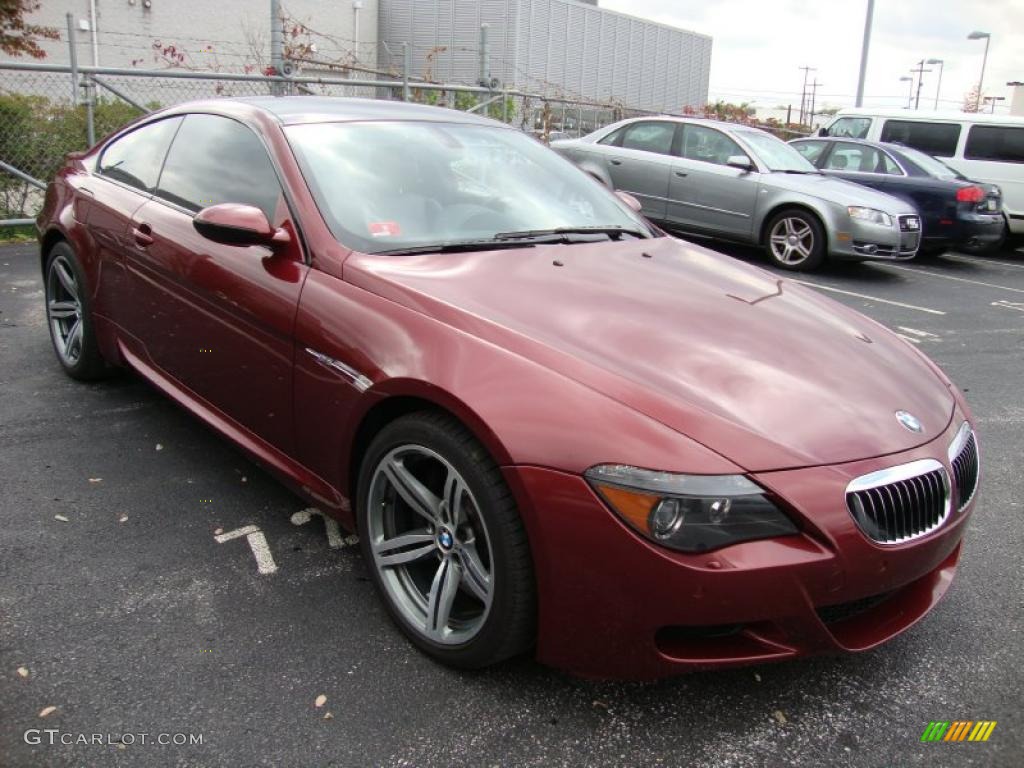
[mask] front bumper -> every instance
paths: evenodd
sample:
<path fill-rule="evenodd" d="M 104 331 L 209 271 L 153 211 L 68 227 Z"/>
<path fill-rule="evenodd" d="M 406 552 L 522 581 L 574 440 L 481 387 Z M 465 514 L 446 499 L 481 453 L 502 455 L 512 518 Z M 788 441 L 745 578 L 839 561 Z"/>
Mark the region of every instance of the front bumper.
<path fill-rule="evenodd" d="M 701 555 L 688 555 L 655 546 L 626 527 L 578 476 L 536 467 L 509 467 L 504 471 L 519 500 L 533 549 L 539 601 L 537 657 L 543 662 L 584 677 L 652 679 L 697 669 L 735 666 L 821 653 L 866 651 L 890 639 L 922 619 L 944 595 L 954 576 L 972 503 L 932 533 L 905 544 L 880 546 L 861 534 L 845 505 L 845 487 L 851 479 L 880 468 L 933 457 L 948 467 L 946 451 L 960 423 L 959 417 L 933 442 L 904 454 L 840 465 L 761 473 L 753 479 L 786 501 L 807 522 L 801 535 L 743 543 Z"/>
<path fill-rule="evenodd" d="M 901 231 L 898 220 L 907 216 L 896 217 L 893 224 L 889 227 L 849 218 L 845 220 L 840 230 L 836 231 L 830 239 L 830 255 L 836 258 L 862 260 L 909 260 L 915 256 L 920 245 L 921 239 L 920 224 L 915 231 Z"/>

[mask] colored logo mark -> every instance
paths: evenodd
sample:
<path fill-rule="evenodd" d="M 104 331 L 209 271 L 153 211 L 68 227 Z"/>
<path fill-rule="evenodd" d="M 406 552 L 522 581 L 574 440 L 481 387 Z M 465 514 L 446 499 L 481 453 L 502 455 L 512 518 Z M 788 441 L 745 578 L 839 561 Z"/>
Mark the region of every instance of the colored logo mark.
<path fill-rule="evenodd" d="M 998 721 L 931 721 L 925 729 L 920 740 L 924 742 L 947 741 L 988 741 Z"/>

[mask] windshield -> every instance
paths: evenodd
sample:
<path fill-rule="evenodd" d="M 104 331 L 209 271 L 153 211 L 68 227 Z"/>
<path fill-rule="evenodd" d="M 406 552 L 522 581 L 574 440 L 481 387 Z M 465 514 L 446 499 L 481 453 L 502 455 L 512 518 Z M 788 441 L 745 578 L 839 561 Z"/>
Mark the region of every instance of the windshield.
<path fill-rule="evenodd" d="M 904 155 L 929 175 L 941 179 L 959 179 L 964 178 L 961 174 L 937 159 L 918 150 L 900 145 L 898 152 Z"/>
<path fill-rule="evenodd" d="M 392 252 L 460 242 L 494 239 L 496 235 L 547 230 L 581 229 L 624 230 L 653 237 L 651 228 L 612 193 L 559 156 L 523 133 L 508 128 L 456 123 L 397 121 L 308 124 L 286 127 L 286 133 L 323 216 L 335 237 L 347 246 L 368 253 Z"/>
<path fill-rule="evenodd" d="M 770 134 L 762 132 L 744 130 L 736 131 L 736 135 L 743 139 L 754 152 L 760 161 L 772 171 L 791 171 L 809 173 L 818 173 L 817 169 L 795 149 L 781 140 Z"/>

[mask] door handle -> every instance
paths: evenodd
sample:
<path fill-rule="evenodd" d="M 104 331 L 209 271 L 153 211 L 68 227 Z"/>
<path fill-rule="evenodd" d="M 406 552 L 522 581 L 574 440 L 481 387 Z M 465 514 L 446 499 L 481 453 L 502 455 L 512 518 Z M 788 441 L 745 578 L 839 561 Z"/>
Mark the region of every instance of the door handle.
<path fill-rule="evenodd" d="M 618 166 L 622 164 L 622 161 L 617 159 L 612 159 L 608 162 L 613 165 Z"/>
<path fill-rule="evenodd" d="M 151 233 L 151 227 L 147 224 L 143 223 L 132 229 L 132 233 L 135 243 L 140 247 L 145 247 L 154 243 L 154 239 Z"/>
<path fill-rule="evenodd" d="M 674 172 L 675 176 L 679 177 L 680 178 L 684 178 L 688 176 L 688 172 L 678 171 L 678 170 Z"/>

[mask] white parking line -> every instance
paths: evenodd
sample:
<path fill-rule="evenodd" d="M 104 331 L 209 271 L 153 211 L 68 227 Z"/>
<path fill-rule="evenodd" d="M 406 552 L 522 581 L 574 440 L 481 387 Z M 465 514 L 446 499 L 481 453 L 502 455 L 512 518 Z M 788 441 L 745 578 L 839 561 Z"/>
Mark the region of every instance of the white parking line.
<path fill-rule="evenodd" d="M 922 274 L 938 278 L 978 285 L 1012 292 L 1024 294 L 1024 289 L 1016 288 L 980 281 L 933 272 L 923 269 L 900 266 L 887 263 L 883 265 L 885 268 L 894 269 L 910 272 L 916 274 Z"/>
<path fill-rule="evenodd" d="M 314 515 L 321 517 L 324 523 L 326 534 L 328 540 L 329 548 L 334 549 L 338 549 L 345 546 L 345 541 L 341 533 L 339 524 L 336 520 L 326 515 L 320 510 L 314 507 L 310 507 L 294 513 L 291 517 L 290 520 L 293 525 L 303 525 L 311 520 Z"/>
<path fill-rule="evenodd" d="M 1012 302 L 1005 300 L 1001 300 L 999 301 L 991 302 L 991 306 L 1011 309 L 1024 312 L 1024 302 Z"/>
<path fill-rule="evenodd" d="M 915 345 L 920 345 L 921 341 L 920 339 L 900 333 L 895 334 L 902 339 L 906 341 Z"/>
<path fill-rule="evenodd" d="M 952 254 L 946 253 L 942 258 L 968 263 L 985 264 L 991 264 L 1016 268 L 1020 269 L 1024 269 L 1024 264 L 1007 262 L 988 258 L 983 258 L 969 257 L 958 254 Z"/>
<path fill-rule="evenodd" d="M 941 338 L 937 335 L 929 332 L 902 326 L 898 326 L 899 330 L 920 338 L 927 339 L 937 339 Z"/>
<path fill-rule="evenodd" d="M 245 537 L 256 560 L 259 573 L 266 575 L 276 573 L 277 567 L 265 536 L 257 526 L 250 525 L 221 534 L 215 536 L 215 540 L 220 544 L 236 538 Z"/>
<path fill-rule="evenodd" d="M 798 283 L 823 290 L 859 298 L 885 304 L 896 306 L 936 315 L 946 315 L 944 311 L 937 310 L 904 303 L 836 288 L 822 284 L 803 280 L 794 280 Z"/>

